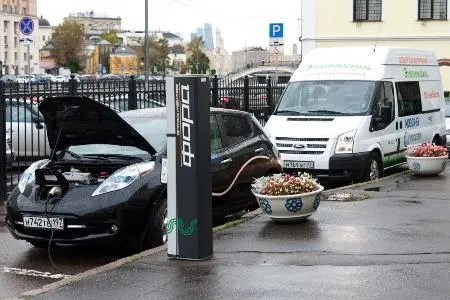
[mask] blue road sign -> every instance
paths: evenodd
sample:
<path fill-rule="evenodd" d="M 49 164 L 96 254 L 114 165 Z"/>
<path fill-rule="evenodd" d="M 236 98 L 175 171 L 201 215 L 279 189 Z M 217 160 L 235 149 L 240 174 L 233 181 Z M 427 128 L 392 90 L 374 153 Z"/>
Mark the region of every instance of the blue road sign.
<path fill-rule="evenodd" d="M 30 35 L 33 32 L 34 28 L 34 23 L 32 19 L 28 17 L 24 17 L 20 20 L 19 24 L 19 28 L 22 34 L 26 35 Z"/>
<path fill-rule="evenodd" d="M 269 24 L 269 37 L 272 38 L 283 38 L 283 23 L 273 23 Z"/>

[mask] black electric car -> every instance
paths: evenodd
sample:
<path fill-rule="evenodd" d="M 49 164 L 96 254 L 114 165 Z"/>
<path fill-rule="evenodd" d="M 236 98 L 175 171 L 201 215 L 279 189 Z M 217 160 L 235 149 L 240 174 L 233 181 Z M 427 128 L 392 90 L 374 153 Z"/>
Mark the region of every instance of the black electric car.
<path fill-rule="evenodd" d="M 49 97 L 38 106 L 47 126 L 49 146 L 54 150 L 51 158 L 35 162 L 23 173 L 18 185 L 8 198 L 6 222 L 10 232 L 17 239 L 23 239 L 38 247 L 46 247 L 50 240 L 56 244 L 90 244 L 132 246 L 137 250 L 150 248 L 167 242 L 164 221 L 167 213 L 166 184 L 162 177 L 162 159 L 166 157 L 166 108 L 153 108 L 129 111 L 118 114 L 104 105 L 87 97 Z M 213 193 L 212 202 L 214 218 L 220 217 L 243 210 L 256 208 L 258 204 L 250 192 L 250 184 L 254 178 L 281 171 L 278 151 L 256 119 L 246 112 L 210 108 L 210 131 Z"/>

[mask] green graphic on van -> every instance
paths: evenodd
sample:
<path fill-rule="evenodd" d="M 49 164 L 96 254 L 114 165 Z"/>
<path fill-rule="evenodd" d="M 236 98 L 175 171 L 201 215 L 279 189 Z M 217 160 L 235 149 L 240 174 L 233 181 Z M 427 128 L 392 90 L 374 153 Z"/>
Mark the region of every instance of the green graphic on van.
<path fill-rule="evenodd" d="M 199 221 L 195 219 L 191 222 L 189 227 L 185 227 L 184 223 L 181 218 L 172 218 L 168 220 L 167 225 L 167 233 L 170 234 L 175 228 L 175 226 L 178 226 L 178 230 L 181 234 L 185 236 L 189 236 L 193 234 L 193 233 L 197 228 L 198 222 Z"/>
<path fill-rule="evenodd" d="M 385 157 L 383 163 L 384 161 L 384 166 L 385 168 L 397 165 L 406 161 L 406 157 L 405 157 L 404 153 L 399 153 L 391 155 Z"/>
<path fill-rule="evenodd" d="M 404 77 L 404 78 L 408 79 L 413 78 L 426 78 L 428 77 L 428 73 L 424 70 L 408 70 L 407 68 L 403 68 L 402 73 Z"/>

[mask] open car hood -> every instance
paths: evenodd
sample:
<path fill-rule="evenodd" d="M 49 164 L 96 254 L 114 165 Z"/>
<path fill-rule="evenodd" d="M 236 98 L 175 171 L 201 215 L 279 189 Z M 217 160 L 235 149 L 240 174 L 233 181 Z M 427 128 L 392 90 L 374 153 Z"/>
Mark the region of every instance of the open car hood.
<path fill-rule="evenodd" d="M 143 136 L 138 133 L 135 129 L 111 109 L 101 103 L 86 97 L 68 96 L 61 96 L 57 97 L 48 97 L 39 104 L 39 110 L 43 116 L 46 124 L 49 144 L 52 149 L 59 150 L 65 149 L 69 146 L 91 144 L 111 144 L 127 146 L 134 146 L 153 155 L 157 152 Z"/>

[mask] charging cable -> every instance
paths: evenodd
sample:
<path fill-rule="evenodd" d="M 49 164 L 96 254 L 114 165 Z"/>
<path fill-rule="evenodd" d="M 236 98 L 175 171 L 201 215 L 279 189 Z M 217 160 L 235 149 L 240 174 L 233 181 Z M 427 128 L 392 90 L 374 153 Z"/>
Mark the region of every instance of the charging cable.
<path fill-rule="evenodd" d="M 212 196 L 218 197 L 223 196 L 229 192 L 231 190 L 239 176 L 243 171 L 247 165 L 248 165 L 252 162 L 257 159 L 261 159 L 270 160 L 270 158 L 266 156 L 254 156 L 245 163 L 240 169 L 229 187 L 224 191 L 220 193 L 216 193 L 214 192 L 213 191 Z"/>

